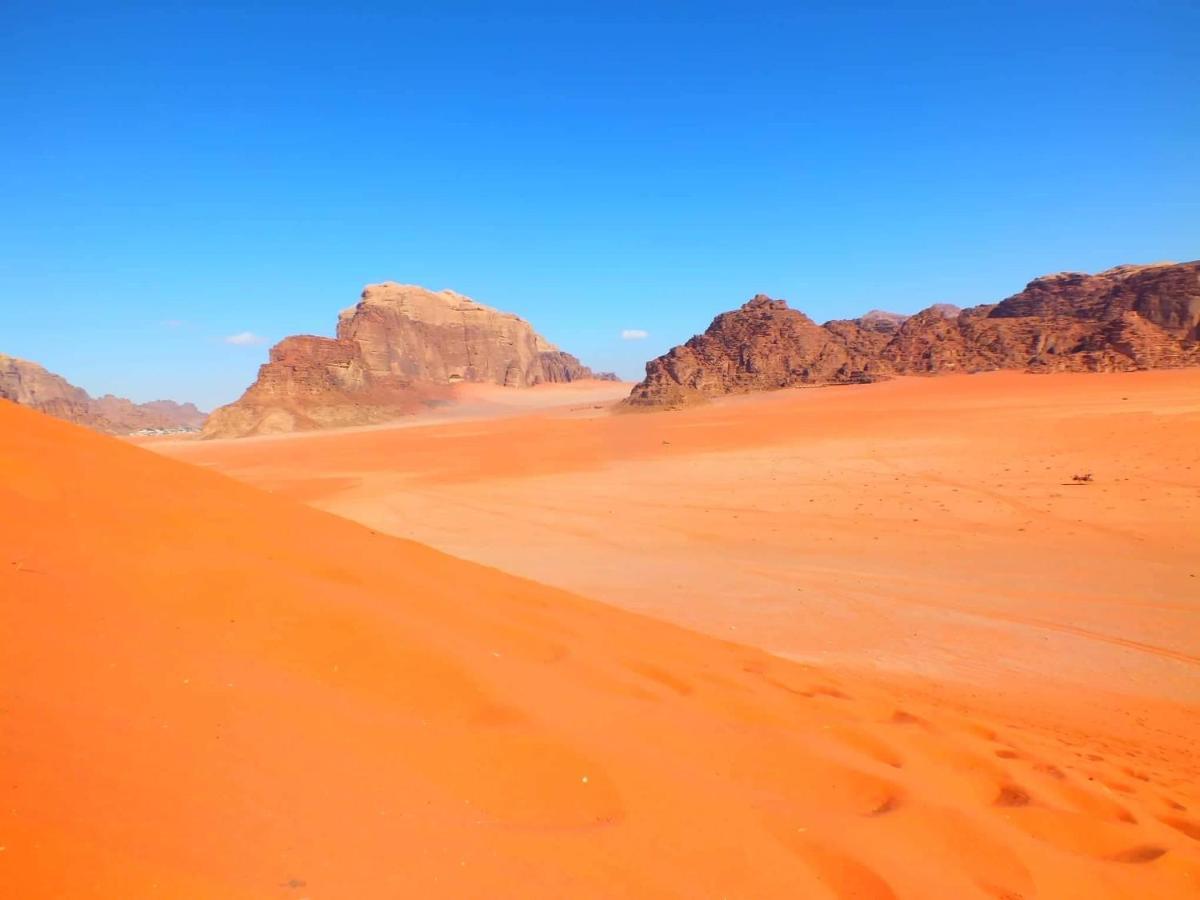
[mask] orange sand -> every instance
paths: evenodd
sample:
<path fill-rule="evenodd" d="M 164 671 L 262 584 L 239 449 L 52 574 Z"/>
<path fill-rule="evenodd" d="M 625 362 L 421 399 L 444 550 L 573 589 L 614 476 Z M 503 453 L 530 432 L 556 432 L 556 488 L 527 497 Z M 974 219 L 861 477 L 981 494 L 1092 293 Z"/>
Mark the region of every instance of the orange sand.
<path fill-rule="evenodd" d="M 906 641 L 871 672 L 871 648 L 805 651 L 839 665 L 793 663 L 475 565 L 8 404 L 0 404 L 0 614 L 7 645 L 0 657 L 0 897 L 784 896 L 813 898 L 1192 897 L 1200 884 L 1200 772 L 1187 747 L 1127 722 L 1096 718 L 1087 734 L 1036 709 L 1005 714 L 907 685 L 917 668 Z M 757 563 L 769 574 L 789 540 L 797 580 L 817 572 L 832 585 L 853 524 L 876 522 L 892 557 L 860 551 L 861 595 L 878 590 L 890 616 L 905 617 L 913 561 L 895 571 L 895 591 L 868 567 L 924 550 L 955 565 L 927 569 L 929 646 L 940 672 L 964 685 L 1005 667 L 965 645 L 963 671 L 937 657 L 944 624 L 972 601 L 945 596 L 985 535 L 1050 578 L 1047 593 L 1069 583 L 1047 554 L 1067 532 L 1061 510 L 1027 539 L 1009 535 L 999 513 L 953 506 L 944 527 L 917 531 L 888 517 L 900 508 L 918 519 L 942 488 L 906 479 L 955 453 L 974 467 L 946 475 L 962 492 L 999 452 L 988 439 L 1019 441 L 1017 422 L 1042 415 L 1057 452 L 1123 424 L 1084 382 L 1045 382 L 1081 401 L 1067 417 L 1059 395 L 1013 408 L 984 380 L 780 394 L 681 414 L 609 418 L 576 412 L 269 442 L 156 445 L 323 504 L 366 503 L 370 486 L 396 488 L 376 501 L 376 515 L 404 517 L 405 489 L 464 540 L 511 549 L 517 570 L 539 555 L 519 545 L 554 531 L 557 579 L 613 583 L 640 576 L 646 608 L 719 631 L 721 586 L 703 579 Z M 1123 621 L 1137 625 L 1151 605 L 1179 618 L 1154 642 L 1139 632 L 1113 652 L 1182 671 L 1135 694 L 1191 715 L 1195 597 L 1184 592 L 1196 499 L 1194 472 L 1167 464 L 1195 444 L 1194 380 L 1126 380 L 1139 447 L 1091 445 L 1097 485 L 1060 492 L 1108 492 L 1120 514 L 1107 531 L 1078 526 L 1076 538 L 1102 543 L 1120 531 L 1147 559 L 1158 553 L 1158 593 Z M 1064 630 L 979 613 L 979 639 L 1009 630 L 1018 649 L 1037 628 L 1085 657 L 1120 610 Z M 853 627 L 850 615 L 818 617 L 789 591 L 802 617 L 775 616 L 784 641 L 842 641 Z M 907 419 L 936 428 L 935 395 L 975 453 L 911 437 Z M 771 643 L 767 593 L 745 598 L 737 639 Z M 1063 682 L 1090 676 L 1117 697 L 1116 676 L 1062 659 Z M 860 480 L 873 515 L 838 509 L 851 473 Z M 1034 461 L 1023 459 L 1003 497 L 1035 488 Z M 1005 565 L 976 572 L 999 610 Z M 670 588 L 687 556 L 700 557 L 688 596 Z M 1095 458 L 1127 464 L 1132 488 L 1111 483 Z M 575 572 L 601 540 L 608 573 Z M 815 548 L 816 526 L 831 531 L 830 547 Z M 474 498 L 472 508 L 450 507 L 455 491 Z M 1119 559 L 1086 561 L 1119 576 Z M 879 622 L 875 633 L 900 637 L 897 622 Z M 783 510 L 809 491 L 812 510 Z M 799 532 L 770 539 L 771 520 Z M 762 562 L 746 558 L 757 530 Z M 741 482 L 704 481 L 741 470 Z M 589 509 L 569 506 L 591 489 Z M 1156 521 L 1173 501 L 1174 523 Z"/>
<path fill-rule="evenodd" d="M 397 535 L 625 607 L 805 661 L 979 688 L 1017 709 L 1054 707 L 1047 717 L 1078 716 L 1082 727 L 1122 730 L 1142 720 L 1163 740 L 1186 747 L 1200 732 L 1200 372 L 1184 370 L 1114 375 L 1034 376 L 1004 373 L 757 395 L 685 412 L 617 416 L 571 409 L 507 420 L 355 435 L 304 436 L 273 447 L 234 442 L 165 449 Z M 1077 485 L 1070 476 L 1088 472 L 1095 482 Z"/>

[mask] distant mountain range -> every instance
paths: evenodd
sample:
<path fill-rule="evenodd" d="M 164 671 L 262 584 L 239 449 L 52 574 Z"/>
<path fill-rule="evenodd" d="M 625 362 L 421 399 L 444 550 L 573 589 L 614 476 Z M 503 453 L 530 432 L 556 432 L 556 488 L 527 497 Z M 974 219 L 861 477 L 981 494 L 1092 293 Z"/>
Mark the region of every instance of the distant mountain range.
<path fill-rule="evenodd" d="M 863 383 L 898 375 L 927 375 L 1013 369 L 1035 372 L 1098 372 L 1200 365 L 1200 261 L 1121 266 L 1093 275 L 1069 272 L 1035 278 L 1021 292 L 999 302 L 967 309 L 940 303 L 911 316 L 876 309 L 856 318 L 818 324 L 783 301 L 760 295 L 736 309 L 717 316 L 707 330 L 646 364 L 646 378 L 634 387 L 625 405 L 635 408 L 674 408 L 722 395 L 805 385 Z M 96 398 L 37 364 L 0 354 L 0 397 L 110 433 L 202 429 L 205 437 L 226 437 L 380 423 L 450 400 L 457 382 L 483 382 L 519 388 L 585 379 L 616 379 L 611 373 L 598 374 L 539 335 L 527 321 L 453 292 L 387 282 L 366 287 L 356 305 L 340 313 L 335 339 L 301 334 L 278 342 L 243 397 L 206 417 L 192 404 L 164 400 L 141 404 L 109 395 Z"/>
<path fill-rule="evenodd" d="M 783 301 L 759 295 L 735 310 L 717 316 L 707 330 L 647 364 L 645 379 L 633 389 L 627 405 L 648 408 L 680 406 L 721 395 L 804 385 L 868 382 L 894 375 L 961 373 L 1004 369 L 1097 372 L 1200 365 L 1200 262 L 1120 266 L 1098 274 L 1061 273 L 1035 279 L 1021 292 L 998 303 L 964 309 L 941 303 L 910 317 L 876 310 L 858 319 L 830 321 L 821 326 Z"/>
<path fill-rule="evenodd" d="M 0 397 L 60 418 L 113 434 L 128 434 L 144 430 L 155 431 L 199 430 L 206 416 L 192 404 L 161 400 L 140 404 L 109 394 L 96 398 L 36 363 L 0 354 Z"/>

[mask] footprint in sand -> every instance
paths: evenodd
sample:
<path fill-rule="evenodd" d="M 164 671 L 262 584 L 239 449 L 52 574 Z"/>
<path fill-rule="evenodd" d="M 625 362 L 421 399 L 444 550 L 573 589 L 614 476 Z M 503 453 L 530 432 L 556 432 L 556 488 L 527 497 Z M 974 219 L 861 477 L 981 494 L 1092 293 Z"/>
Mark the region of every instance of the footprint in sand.
<path fill-rule="evenodd" d="M 1126 822 L 1105 821 L 1087 813 L 1071 812 L 1030 805 L 1022 808 L 1009 809 L 1005 814 L 1006 823 L 1042 842 L 1067 852 L 1106 862 L 1139 864 L 1152 862 L 1168 852 L 1167 848 L 1156 843 L 1136 843 L 1139 835 L 1137 826 Z"/>
<path fill-rule="evenodd" d="M 785 833 L 781 835 L 782 841 L 812 869 L 822 884 L 827 885 L 837 897 L 857 898 L 861 900 L 896 900 L 896 895 L 886 880 L 878 873 L 860 861 L 842 852 Z"/>
<path fill-rule="evenodd" d="M 1109 861 L 1127 863 L 1147 863 L 1156 860 L 1167 852 L 1166 848 L 1155 845 L 1141 845 L 1111 855 L 1105 858 Z"/>
<path fill-rule="evenodd" d="M 1200 842 L 1200 823 L 1180 816 L 1167 816 L 1159 819 L 1165 824 L 1191 838 Z"/>
<path fill-rule="evenodd" d="M 896 709 L 893 714 L 890 721 L 895 724 L 908 725 L 919 725 L 925 728 L 930 729 L 929 723 L 925 720 L 904 710 Z"/>
<path fill-rule="evenodd" d="M 1029 805 L 1032 801 L 1030 794 L 1022 787 L 1012 784 L 1002 784 L 992 805 L 1003 807 L 1024 807 Z"/>
<path fill-rule="evenodd" d="M 849 728 L 840 728 L 832 731 L 831 736 L 839 743 L 855 751 L 892 768 L 898 769 L 903 767 L 903 758 L 887 743 L 867 733 Z"/>
<path fill-rule="evenodd" d="M 1034 771 L 1059 781 L 1067 779 L 1066 773 L 1056 765 L 1044 763 L 1038 763 L 1033 766 Z"/>
<path fill-rule="evenodd" d="M 693 694 L 694 688 L 691 683 L 667 671 L 648 663 L 634 663 L 627 666 L 630 670 L 660 685 L 668 688 L 680 696 L 687 696 Z"/>

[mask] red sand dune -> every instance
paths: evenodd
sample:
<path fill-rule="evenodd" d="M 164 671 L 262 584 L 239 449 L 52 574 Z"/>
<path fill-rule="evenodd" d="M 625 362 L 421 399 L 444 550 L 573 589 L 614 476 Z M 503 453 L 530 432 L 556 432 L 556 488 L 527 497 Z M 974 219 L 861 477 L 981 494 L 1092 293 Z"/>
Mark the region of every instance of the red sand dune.
<path fill-rule="evenodd" d="M 1200 797 L 1193 758 L 918 698 L 864 678 L 782 660 L 475 565 L 9 404 L 0 404 L 0 611 L 6 645 L 0 660 L 0 897 L 57 897 L 744 896 L 892 898 L 1190 897 L 1200 884 Z M 524 458 L 500 452 L 495 469 L 522 470 Z M 561 448 L 538 446 L 539 467 L 553 461 Z"/>

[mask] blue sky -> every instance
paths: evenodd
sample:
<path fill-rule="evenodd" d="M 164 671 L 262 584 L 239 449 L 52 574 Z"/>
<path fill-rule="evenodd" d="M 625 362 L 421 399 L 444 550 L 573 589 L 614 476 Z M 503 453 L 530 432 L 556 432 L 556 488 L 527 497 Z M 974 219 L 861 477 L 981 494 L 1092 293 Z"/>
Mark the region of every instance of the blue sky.
<path fill-rule="evenodd" d="M 707 326 L 712 316 L 760 292 L 784 297 L 820 321 L 874 308 L 912 311 L 934 302 L 976 303 L 999 300 L 1042 272 L 1200 256 L 1200 5 L 1185 3 L 925 3 L 903 11 L 893 4 L 705 3 L 487 4 L 254 2 L 80 4 L 7 0 L 0 12 L 0 351 L 36 360 L 96 393 L 191 399 L 208 406 L 234 399 L 253 378 L 267 345 L 224 340 L 247 332 L 272 342 L 290 333 L 331 334 L 338 310 L 353 303 L 364 283 L 388 279 L 454 289 L 527 318 L 551 339 L 595 366 L 637 377 L 644 361 Z M 621 340 L 626 328 L 649 332 L 645 340 Z"/>

